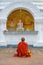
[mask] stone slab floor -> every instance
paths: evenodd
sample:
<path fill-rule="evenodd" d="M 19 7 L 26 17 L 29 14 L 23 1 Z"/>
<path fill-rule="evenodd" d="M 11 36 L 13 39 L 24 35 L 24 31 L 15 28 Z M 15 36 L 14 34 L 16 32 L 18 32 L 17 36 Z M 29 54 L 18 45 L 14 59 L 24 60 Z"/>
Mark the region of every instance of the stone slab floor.
<path fill-rule="evenodd" d="M 16 50 L 16 48 L 0 48 L 0 65 L 43 65 L 43 48 L 39 49 L 41 48 L 30 48 L 32 51 L 32 57 L 27 57 L 29 58 L 23 57 L 13 57 L 14 54 Z"/>

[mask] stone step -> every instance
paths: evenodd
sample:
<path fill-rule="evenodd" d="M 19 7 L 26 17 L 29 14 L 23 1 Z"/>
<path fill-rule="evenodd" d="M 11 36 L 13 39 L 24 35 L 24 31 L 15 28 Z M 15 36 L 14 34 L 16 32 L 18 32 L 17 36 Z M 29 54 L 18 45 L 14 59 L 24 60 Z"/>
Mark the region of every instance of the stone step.
<path fill-rule="evenodd" d="M 43 0 L 31 0 L 33 4 L 39 8 L 39 9 L 43 10 Z"/>
<path fill-rule="evenodd" d="M 0 2 L 0 10 L 4 9 L 5 8 L 13 2 Z"/>
<path fill-rule="evenodd" d="M 0 10 L 5 8 L 9 5 L 15 1 L 13 0 L 9 1 L 11 0 L 7 1 L 9 0 L 2 0 L 0 3 Z M 42 9 L 43 11 L 43 1 L 42 0 L 38 1 L 40 0 L 36 1 L 38 0 L 32 0 L 32 3 L 40 9 Z"/>
<path fill-rule="evenodd" d="M 34 47 L 43 47 L 43 41 L 41 42 L 37 42 L 37 43 L 32 46 Z"/>
<path fill-rule="evenodd" d="M 39 2 L 43 2 L 43 0 L 32 0 L 30 1 Z"/>

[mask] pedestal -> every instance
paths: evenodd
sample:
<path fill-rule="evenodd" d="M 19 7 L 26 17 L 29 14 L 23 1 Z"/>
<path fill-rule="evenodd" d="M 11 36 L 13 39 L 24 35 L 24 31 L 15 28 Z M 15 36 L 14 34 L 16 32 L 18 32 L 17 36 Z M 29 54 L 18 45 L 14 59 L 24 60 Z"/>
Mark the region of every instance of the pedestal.
<path fill-rule="evenodd" d="M 18 45 L 18 42 L 21 41 L 21 38 L 24 37 L 26 41 L 26 43 L 27 41 L 29 45 L 34 45 L 37 40 L 38 42 L 38 36 L 37 38 L 38 34 L 38 31 L 26 31 L 22 32 L 12 31 L 6 31 L 4 32 L 6 43 L 9 45 Z"/>

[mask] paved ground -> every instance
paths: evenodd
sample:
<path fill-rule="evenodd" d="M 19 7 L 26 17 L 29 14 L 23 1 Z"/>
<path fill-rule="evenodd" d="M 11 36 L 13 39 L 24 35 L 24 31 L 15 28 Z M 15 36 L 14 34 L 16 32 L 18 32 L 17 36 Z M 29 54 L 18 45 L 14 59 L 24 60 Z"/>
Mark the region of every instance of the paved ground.
<path fill-rule="evenodd" d="M 19 57 L 13 57 L 14 54 L 16 50 L 15 48 L 7 48 L 1 49 L 0 47 L 0 65 L 43 65 L 43 49 L 37 49 L 31 48 L 32 52 L 32 57 L 30 58 L 29 56 L 28 58 L 22 57 L 23 58 Z"/>

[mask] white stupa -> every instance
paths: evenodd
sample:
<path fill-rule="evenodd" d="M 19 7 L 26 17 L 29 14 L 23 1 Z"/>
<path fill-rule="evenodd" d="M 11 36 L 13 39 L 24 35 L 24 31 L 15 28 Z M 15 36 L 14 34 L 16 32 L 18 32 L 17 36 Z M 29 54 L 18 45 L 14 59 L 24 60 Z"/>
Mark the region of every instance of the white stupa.
<path fill-rule="evenodd" d="M 1 39 L 0 39 L 0 47 L 2 45 L 3 46 L 3 45 L 8 45 L 8 44 L 11 44 L 12 45 L 13 44 L 13 45 L 16 45 L 18 43 L 18 41 L 20 41 L 20 39 L 21 37 L 25 37 L 26 41 L 29 42 L 29 44 L 32 44 L 33 46 L 38 46 L 39 44 L 38 43 L 40 43 L 40 46 L 42 45 L 43 46 L 43 33 L 42 32 L 43 32 L 43 30 L 41 26 L 42 26 L 42 23 L 43 23 L 43 17 L 42 17 L 42 14 L 39 9 L 35 5 L 33 5 L 33 3 L 30 0 L 11 0 L 13 2 L 8 6 L 0 12 L 0 22 L 1 24 L 0 24 L 0 37 Z M 3 33 L 4 30 L 7 30 L 7 28 L 6 28 L 6 22 L 7 22 L 7 19 L 10 13 L 11 14 L 11 12 L 13 12 L 15 10 L 19 8 L 23 8 L 24 10 L 26 10 L 31 13 L 34 19 L 34 33 L 31 33 L 31 34 L 29 33 L 28 35 L 27 33 L 24 34 L 22 33 L 22 34 L 19 34 L 19 33 L 16 34 L 14 33 L 14 34 L 12 34 L 11 33 L 10 34 L 8 33 L 8 34 L 5 34 Z M 17 27 L 17 30 L 24 30 L 24 28 L 23 28 L 23 24 L 21 20 L 18 21 L 18 27 Z M 42 44 L 41 44 L 41 41 L 42 41 Z M 5 0 L 3 0 L 4 2 Z M 36 33 L 38 31 L 38 33 Z M 10 25 L 13 26 L 13 25 Z M 40 40 L 42 40 L 40 41 Z M 19 34 L 19 35 L 18 35 Z M 2 43 L 1 43 L 2 42 Z"/>

